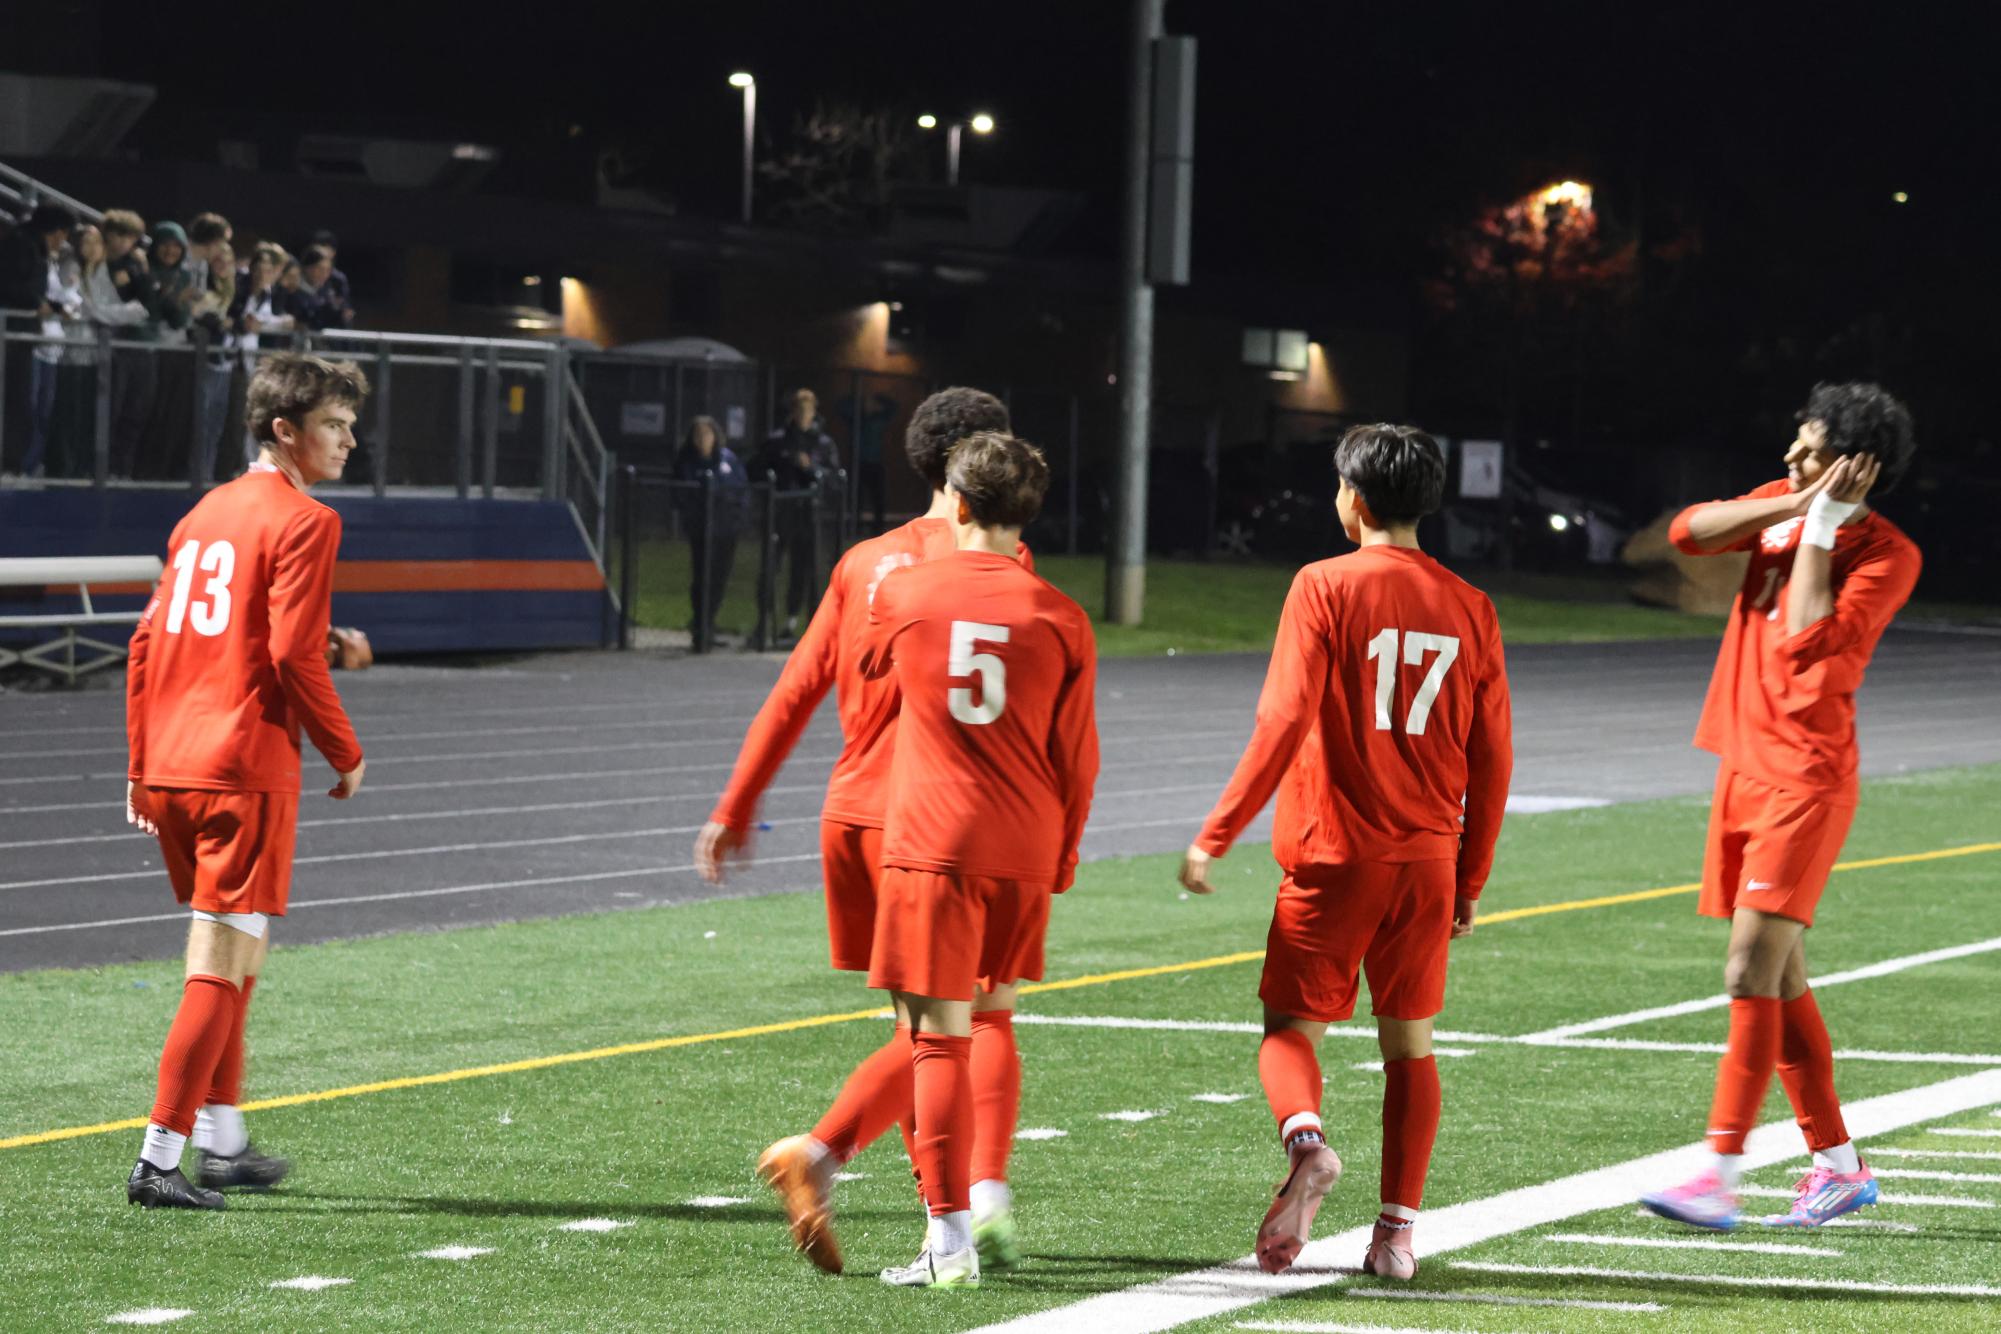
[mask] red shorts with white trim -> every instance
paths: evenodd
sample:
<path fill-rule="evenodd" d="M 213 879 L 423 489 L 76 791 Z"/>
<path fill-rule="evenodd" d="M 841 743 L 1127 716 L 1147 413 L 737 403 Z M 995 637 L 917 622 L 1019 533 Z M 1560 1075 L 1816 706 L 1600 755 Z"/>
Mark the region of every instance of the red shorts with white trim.
<path fill-rule="evenodd" d="M 1318 1023 L 1350 1019 L 1357 1001 L 1358 974 L 1366 971 L 1375 1016 L 1405 1020 L 1431 1018 L 1442 1010 L 1456 887 L 1456 865 L 1447 859 L 1404 863 L 1365 862 L 1301 868 L 1282 879 L 1268 939 L 1260 996 L 1269 1009 Z"/>
<path fill-rule="evenodd" d="M 869 986 L 933 998 L 972 1001 L 975 991 L 1022 980 L 1040 980 L 1044 972 L 1044 941 L 1050 908 L 1051 888 L 1044 884 L 887 867 L 881 873 Z"/>
<path fill-rule="evenodd" d="M 281 917 L 286 913 L 296 838 L 298 794 L 134 787 L 134 805 L 157 825 L 163 857 L 177 900 L 197 910 L 216 914 L 255 913 Z"/>
<path fill-rule="evenodd" d="M 824 894 L 832 966 L 838 970 L 867 972 L 874 939 L 882 829 L 823 820 L 820 827 Z"/>
<path fill-rule="evenodd" d="M 1703 879 L 1697 911 L 1706 916 L 1728 918 L 1741 906 L 1811 925 L 1818 904 L 1852 822 L 1855 807 L 1774 787 L 1726 767 L 1720 767 L 1708 832 Z"/>

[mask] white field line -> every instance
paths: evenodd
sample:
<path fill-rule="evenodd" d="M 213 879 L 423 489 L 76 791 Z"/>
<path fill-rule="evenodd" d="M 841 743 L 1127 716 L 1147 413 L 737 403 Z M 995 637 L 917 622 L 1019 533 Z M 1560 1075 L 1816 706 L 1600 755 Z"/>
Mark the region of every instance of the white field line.
<path fill-rule="evenodd" d="M 2001 1152 L 1949 1150 L 1929 1150 L 1870 1146 L 1869 1153 L 1872 1158 L 1953 1159 L 2001 1160 Z"/>
<path fill-rule="evenodd" d="M 1985 1138 L 1992 1137 L 2001 1137 L 2001 1130 L 1980 1128 L 1936 1128 L 1927 1132 L 1935 1135 Z"/>
<path fill-rule="evenodd" d="M 595 730 L 617 730 L 626 731 L 708 725 L 714 721 L 708 718 L 666 720 L 647 720 L 626 718 L 595 722 L 569 722 L 557 724 L 472 729 L 460 728 L 438 731 L 377 731 L 375 745 L 394 742 L 556 734 L 568 735 Z M 126 746 L 17 752 L 9 759 L 22 760 L 122 756 L 128 753 Z"/>
<path fill-rule="evenodd" d="M 1429 1327 L 1390 1326 L 1334 1322 L 1274 1321 L 1241 1321 L 1234 1324 L 1235 1329 L 1250 1331 L 1268 1331 L 1274 1334 L 1473 1334 L 1473 1332 Z"/>
<path fill-rule="evenodd" d="M 1630 1025 L 1728 1007 L 1731 999 L 1726 995 L 1719 995 L 1563 1025 L 1523 1036 L 1520 1040 L 1533 1043 L 1572 1038 Z M 2001 950 L 2001 936 L 1982 941 L 1884 960 L 1874 964 L 1808 980 L 1810 986 L 1819 989 L 1850 982 L 1887 976 L 1920 966 Z"/>
<path fill-rule="evenodd" d="M 266 1286 L 273 1289 L 311 1291 L 320 1291 L 330 1287 L 348 1285 L 354 1282 L 353 1278 L 315 1275 L 305 1275 L 290 1279 L 271 1282 Z"/>
<path fill-rule="evenodd" d="M 1970 1197 L 1895 1193 L 1881 1194 L 1879 1204 L 1886 1206 L 1935 1207 L 1956 1207 L 1989 1209 L 1997 1207 L 1994 1202 Z M 1738 1194 L 1745 1198 L 1795 1199 L 1797 1192 L 1788 1188 L 1739 1185 Z"/>
<path fill-rule="evenodd" d="M 1882 1178 L 1993 1184 L 2001 1184 L 2001 1174 L 1984 1173 L 1964 1173 L 1929 1169 L 1881 1168 L 1871 1170 L 1875 1176 Z"/>
<path fill-rule="evenodd" d="M 1511 793 L 1507 800 L 1507 809 L 1510 813 L 1535 814 L 1604 807 L 1614 804 L 1610 799 L 1576 796 L 1556 796 L 1516 795 Z"/>
<path fill-rule="evenodd" d="M 1821 1224 L 1822 1227 L 1837 1227 L 1888 1230 L 1908 1234 L 1916 1234 L 1922 1231 L 1919 1225 L 1880 1219 L 1855 1217 L 1851 1216 L 1831 1219 Z"/>
<path fill-rule="evenodd" d="M 1808 1256 L 1830 1258 L 1840 1257 L 1844 1252 L 1835 1249 L 1782 1243 L 1738 1242 L 1685 1237 L 1625 1236 L 1606 1234 L 1556 1233 L 1533 1239 L 1546 1242 L 1613 1247 L 1631 1247 L 1665 1249 L 1688 1249 L 1709 1251 Z"/>
<path fill-rule="evenodd" d="M 1400 1299 L 1457 1303 L 1612 1311 L 1635 1313 L 1659 1313 L 1669 1309 L 1660 1303 L 1554 1298 L 1540 1298 L 1491 1293 L 1437 1291 L 1405 1288 L 1356 1288 L 1345 1290 L 1345 1297 L 1361 1299 Z"/>
<path fill-rule="evenodd" d="M 1756 1288 L 1777 1287 L 1789 1289 L 1919 1296 L 2001 1297 L 2001 1287 L 1965 1284 L 1908 1285 L 1853 1280 L 1800 1278 L 1765 1275 L 1746 1275 L 1644 1272 L 1582 1266 L 1543 1266 L 1495 1262 L 1453 1262 L 1453 1269 L 1471 1272 L 1612 1279 Z"/>
<path fill-rule="evenodd" d="M 1065 1130 L 1053 1128 L 1025 1128 L 1017 1130 L 1014 1139 L 1026 1141 L 1040 1141 L 1051 1140 L 1066 1137 L 1069 1132 Z"/>
<path fill-rule="evenodd" d="M 1252 1256 L 1111 1292 L 982 1328 L 1019 1334 L 1089 1329 L 1095 1334 L 1147 1334 L 1341 1281 L 1347 1273 L 1334 1267 L 1362 1253 L 1373 1229 L 1364 1225 L 1309 1242 L 1287 1274 L 1263 1275 Z M 1425 1255 L 1435 1256 L 1586 1213 L 1635 1203 L 1644 1192 L 1694 1174 L 1707 1162 L 1707 1144 L 1698 1142 L 1605 1167 L 1425 1213 Z M 1860 1101 L 1844 1109 L 1849 1131 L 1864 1138 L 2001 1102 L 2001 1070 L 1988 1070 Z M 1790 1121 L 1758 1127 L 1747 1139 L 1743 1164 L 1749 1170 L 1802 1157 L 1805 1146 L 1797 1126 Z"/>
<path fill-rule="evenodd" d="M 194 1310 L 181 1308 L 145 1308 L 116 1314 L 106 1318 L 106 1323 L 130 1325 L 153 1325 L 170 1323 L 194 1314 Z"/>
<path fill-rule="evenodd" d="M 494 1248 L 458 1245 L 447 1245 L 415 1253 L 415 1258 L 422 1258 L 449 1261 L 463 1261 L 493 1253 Z"/>
<path fill-rule="evenodd" d="M 1502 1035 L 1441 1030 L 1432 1035 L 1437 1042 L 1480 1045 L 1505 1044 L 1567 1049 L 1722 1054 L 1725 1044 L 1656 1042 L 1647 1040 L 1593 1038 L 1551 1039 L 1538 1035 Z M 1014 1023 L 1110 1029 L 1126 1029 L 1235 1034 L 1263 1034 L 1263 1025 L 1255 1022 L 1160 1019 L 1125 1016 L 1081 1016 L 1017 1013 Z M 2001 1054 L 1914 1052 L 1887 1052 L 1867 1050 L 1839 1050 L 1833 1055 L 1839 1061 L 1986 1066 L 2001 1066 Z M 1372 1025 L 1332 1025 L 1325 1031 L 1329 1037 L 1375 1040 L 1377 1034 Z M 1435 1055 L 1460 1058 L 1474 1053 L 1471 1049 L 1455 1046 L 1436 1046 Z M 1356 1069 L 1380 1069 L 1380 1063 L 1362 1063 Z"/>
<path fill-rule="evenodd" d="M 685 1205 L 701 1208 L 720 1208 L 749 1203 L 749 1197 L 705 1196 L 697 1196 L 684 1201 Z"/>
<path fill-rule="evenodd" d="M 634 1225 L 632 1221 L 598 1217 L 589 1217 L 570 1221 L 560 1225 L 558 1230 L 574 1232 L 603 1233 L 630 1227 Z"/>

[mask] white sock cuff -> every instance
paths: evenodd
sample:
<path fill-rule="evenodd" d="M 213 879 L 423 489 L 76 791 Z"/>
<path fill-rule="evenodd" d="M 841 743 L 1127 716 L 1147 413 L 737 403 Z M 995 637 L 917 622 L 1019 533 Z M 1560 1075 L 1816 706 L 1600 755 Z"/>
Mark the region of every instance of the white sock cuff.
<path fill-rule="evenodd" d="M 1732 1190 L 1736 1188 L 1740 1180 L 1742 1155 L 1713 1154 L 1715 1169 L 1724 1186 Z"/>
<path fill-rule="evenodd" d="M 1300 1112 L 1290 1117 L 1281 1125 L 1280 1132 L 1282 1142 L 1289 1141 L 1294 1134 L 1303 1129 L 1323 1131 L 1321 1119 L 1317 1113 L 1309 1112 Z"/>
<path fill-rule="evenodd" d="M 1814 1152 L 1812 1156 L 1815 1166 L 1847 1175 L 1861 1170 L 1859 1156 L 1851 1141 L 1846 1141 L 1827 1150 Z"/>
<path fill-rule="evenodd" d="M 142 1143 L 141 1158 L 163 1172 L 171 1171 L 179 1166 L 187 1143 L 187 1137 L 155 1124 L 148 1124 Z"/>
<path fill-rule="evenodd" d="M 999 1179 L 983 1179 L 972 1184 L 970 1194 L 973 1216 L 977 1219 L 988 1219 L 1011 1208 L 1012 1196 L 1007 1182 Z"/>
<path fill-rule="evenodd" d="M 1418 1216 L 1419 1210 L 1398 1204 L 1383 1202 L 1381 1206 L 1381 1213 L 1386 1216 L 1413 1222 Z"/>

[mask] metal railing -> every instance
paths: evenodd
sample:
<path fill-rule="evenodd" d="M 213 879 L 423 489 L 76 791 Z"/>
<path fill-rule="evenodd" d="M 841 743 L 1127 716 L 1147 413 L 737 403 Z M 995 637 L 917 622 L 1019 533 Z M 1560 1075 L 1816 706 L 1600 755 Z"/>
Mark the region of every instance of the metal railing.
<path fill-rule="evenodd" d="M 96 224 L 104 219 L 101 211 L 4 163 L 0 163 L 0 199 L 23 215 L 44 201 L 59 204 L 67 208 L 81 220 Z"/>

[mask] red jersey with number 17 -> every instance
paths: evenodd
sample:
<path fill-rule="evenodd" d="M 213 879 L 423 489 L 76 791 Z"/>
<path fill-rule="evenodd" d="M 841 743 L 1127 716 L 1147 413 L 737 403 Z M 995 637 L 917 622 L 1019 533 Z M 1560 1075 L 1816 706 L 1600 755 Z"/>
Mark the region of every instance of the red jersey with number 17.
<path fill-rule="evenodd" d="M 861 655 L 861 669 L 872 678 L 894 676 L 901 699 L 882 852 L 883 866 L 1048 885 L 1059 893 L 1071 884 L 1099 765 L 1095 712 L 1095 643 L 1088 617 L 1076 603 L 1006 555 L 962 549 L 933 561 L 889 574 L 877 590 Z"/>
<path fill-rule="evenodd" d="M 131 640 L 127 680 L 128 777 L 154 788 L 297 794 L 301 786 L 301 726 L 337 773 L 358 767 L 363 754 L 333 684 L 326 659 L 332 585 L 342 526 L 337 512 L 307 496 L 278 470 L 263 465 L 210 492 L 177 525 L 169 541 L 168 566 Z"/>
<path fill-rule="evenodd" d="M 1510 703 L 1497 616 L 1486 596 L 1416 549 L 1376 545 L 1302 568 L 1287 596 L 1250 743 L 1196 842 L 1209 855 L 1222 856 L 1277 790 L 1273 854 L 1284 869 L 1361 862 L 1457 861 L 1457 894 L 1476 899 L 1486 880 L 1504 811 L 1512 765 Z"/>

